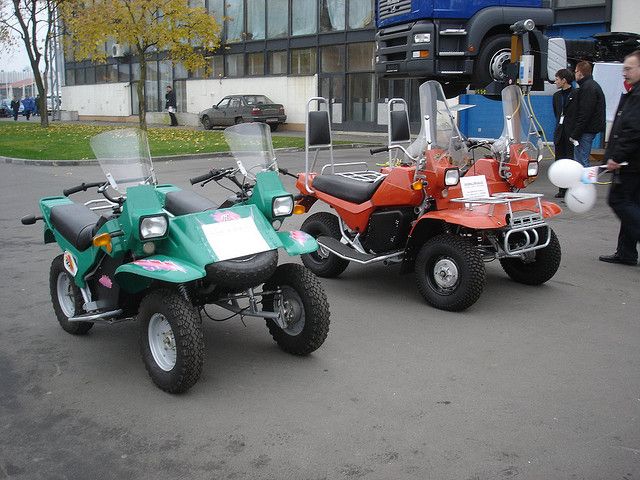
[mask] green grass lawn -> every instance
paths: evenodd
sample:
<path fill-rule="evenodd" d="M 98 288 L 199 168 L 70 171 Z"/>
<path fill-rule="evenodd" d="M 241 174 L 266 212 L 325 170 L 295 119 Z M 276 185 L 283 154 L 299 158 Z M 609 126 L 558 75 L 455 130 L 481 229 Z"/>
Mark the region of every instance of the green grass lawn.
<path fill-rule="evenodd" d="M 122 127 L 63 123 L 53 123 L 46 129 L 41 128 L 37 122 L 27 123 L 23 122 L 17 123 L 1 121 L 0 126 L 0 155 L 15 158 L 47 160 L 74 160 L 95 158 L 90 148 L 89 139 L 96 134 L 116 128 L 130 128 L 131 126 Z M 162 128 L 149 128 L 148 132 L 151 154 L 157 156 L 229 151 L 222 131 L 209 131 Z M 304 138 L 273 136 L 274 148 L 304 147 Z"/>

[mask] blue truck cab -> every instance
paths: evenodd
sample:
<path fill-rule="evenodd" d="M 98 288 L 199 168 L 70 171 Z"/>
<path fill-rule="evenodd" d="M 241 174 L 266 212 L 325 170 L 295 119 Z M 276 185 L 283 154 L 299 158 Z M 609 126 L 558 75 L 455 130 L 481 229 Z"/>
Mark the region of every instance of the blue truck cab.
<path fill-rule="evenodd" d="M 422 79 L 436 79 L 456 89 L 464 89 L 469 83 L 476 88 L 483 88 L 494 80 L 503 80 L 504 64 L 510 60 L 510 33 L 509 26 L 518 21 L 531 18 L 540 29 L 553 24 L 553 12 L 547 0 L 376 0 L 376 73 L 384 77 L 410 77 Z M 534 45 L 534 49 L 540 51 L 544 45 Z"/>

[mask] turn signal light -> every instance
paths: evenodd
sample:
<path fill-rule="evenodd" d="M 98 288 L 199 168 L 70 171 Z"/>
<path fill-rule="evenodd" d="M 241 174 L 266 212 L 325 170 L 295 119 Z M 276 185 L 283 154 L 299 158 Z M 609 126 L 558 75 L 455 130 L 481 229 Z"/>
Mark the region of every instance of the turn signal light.
<path fill-rule="evenodd" d="M 104 247 L 107 253 L 111 253 L 112 249 L 111 237 L 109 233 L 104 233 L 94 237 L 92 240 L 93 245 L 96 247 Z"/>
<path fill-rule="evenodd" d="M 306 208 L 302 205 L 295 205 L 293 209 L 293 214 L 303 214 L 306 212 Z"/>
<path fill-rule="evenodd" d="M 416 191 L 422 190 L 423 188 L 423 182 L 420 180 L 419 180 L 412 183 L 412 189 Z"/>

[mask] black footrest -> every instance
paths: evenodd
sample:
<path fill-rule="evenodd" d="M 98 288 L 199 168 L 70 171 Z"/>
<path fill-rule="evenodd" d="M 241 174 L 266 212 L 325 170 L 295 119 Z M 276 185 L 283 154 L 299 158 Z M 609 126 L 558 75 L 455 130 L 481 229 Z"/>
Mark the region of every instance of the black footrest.
<path fill-rule="evenodd" d="M 319 244 L 341 257 L 349 260 L 353 260 L 360 263 L 367 263 L 377 258 L 376 255 L 370 254 L 364 254 L 357 251 L 351 247 L 342 243 L 338 240 L 334 238 L 325 236 L 322 236 L 317 238 Z"/>

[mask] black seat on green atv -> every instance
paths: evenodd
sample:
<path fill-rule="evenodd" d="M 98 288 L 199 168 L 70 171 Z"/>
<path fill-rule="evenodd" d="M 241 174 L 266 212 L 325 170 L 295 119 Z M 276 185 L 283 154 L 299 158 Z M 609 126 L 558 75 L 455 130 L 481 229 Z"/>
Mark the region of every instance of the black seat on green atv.
<path fill-rule="evenodd" d="M 72 203 L 68 204 L 55 206 L 51 209 L 50 220 L 53 226 L 64 238 L 81 251 L 86 250 L 92 243 L 92 239 L 97 229 L 97 225 L 100 217 L 85 205 Z"/>
<path fill-rule="evenodd" d="M 338 175 L 320 175 L 315 177 L 312 184 L 312 188 L 319 191 L 353 203 L 360 204 L 370 199 L 381 184 L 384 177 L 379 178 L 373 182 L 368 182 L 345 177 Z"/>
<path fill-rule="evenodd" d="M 177 191 L 173 191 L 166 194 L 165 209 L 169 212 L 176 216 L 216 209 L 220 206 L 206 198 L 201 196 L 194 192 L 186 190 L 179 190 Z"/>

